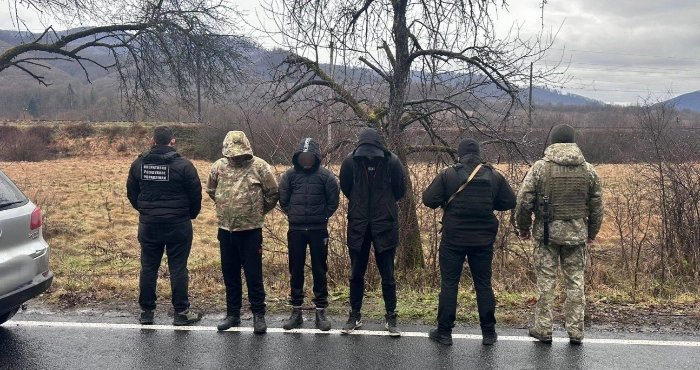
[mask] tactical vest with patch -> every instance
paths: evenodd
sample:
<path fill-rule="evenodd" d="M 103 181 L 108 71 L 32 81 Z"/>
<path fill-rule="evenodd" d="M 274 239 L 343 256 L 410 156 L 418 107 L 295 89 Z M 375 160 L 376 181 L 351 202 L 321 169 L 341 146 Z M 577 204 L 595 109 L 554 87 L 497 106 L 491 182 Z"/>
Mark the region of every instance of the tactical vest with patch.
<path fill-rule="evenodd" d="M 472 218 L 477 217 L 489 217 L 493 216 L 492 172 L 489 167 L 483 166 L 465 188 L 457 194 L 453 201 L 448 204 L 445 211 L 455 216 Z M 460 163 L 453 168 L 461 178 L 462 185 L 468 179 L 469 175 Z"/>
<path fill-rule="evenodd" d="M 553 162 L 546 162 L 544 183 L 545 187 L 543 196 L 548 196 L 550 200 L 549 213 L 548 217 L 549 221 L 558 220 L 569 220 L 586 218 L 588 214 L 588 197 L 589 181 L 588 172 L 586 169 L 585 162 L 579 165 L 560 165 Z M 540 204 L 543 205 L 543 197 L 540 197 Z M 544 209 L 541 205 L 540 210 Z"/>

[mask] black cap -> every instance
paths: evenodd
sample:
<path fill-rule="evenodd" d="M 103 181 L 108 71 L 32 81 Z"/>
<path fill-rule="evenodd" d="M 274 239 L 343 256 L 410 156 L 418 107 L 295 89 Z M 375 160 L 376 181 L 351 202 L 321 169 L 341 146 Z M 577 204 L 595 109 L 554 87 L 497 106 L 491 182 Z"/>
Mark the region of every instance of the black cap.
<path fill-rule="evenodd" d="M 468 138 L 461 141 L 458 146 L 458 157 L 462 157 L 470 154 L 480 156 L 480 148 L 479 144 L 475 139 Z"/>
<path fill-rule="evenodd" d="M 561 143 L 575 143 L 575 129 L 567 124 L 556 125 L 551 131 L 550 136 L 550 144 Z"/>

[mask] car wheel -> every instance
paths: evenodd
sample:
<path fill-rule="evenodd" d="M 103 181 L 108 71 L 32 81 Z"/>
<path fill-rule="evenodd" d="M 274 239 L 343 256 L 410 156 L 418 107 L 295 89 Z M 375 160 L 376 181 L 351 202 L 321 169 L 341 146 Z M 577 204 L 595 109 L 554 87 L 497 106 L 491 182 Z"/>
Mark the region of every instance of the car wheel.
<path fill-rule="evenodd" d="M 0 325 L 4 324 L 5 322 L 9 320 L 18 312 L 19 308 L 19 306 L 14 308 L 13 308 L 9 311 L 0 315 Z"/>

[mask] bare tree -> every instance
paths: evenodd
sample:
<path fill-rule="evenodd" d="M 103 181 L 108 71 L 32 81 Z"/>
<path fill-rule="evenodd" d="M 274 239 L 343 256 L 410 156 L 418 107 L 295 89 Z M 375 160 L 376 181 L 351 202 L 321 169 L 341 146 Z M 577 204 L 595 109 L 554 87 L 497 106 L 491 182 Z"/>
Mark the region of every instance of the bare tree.
<path fill-rule="evenodd" d="M 20 69 L 42 85 L 50 85 L 44 74 L 55 61 L 69 61 L 79 64 L 89 82 L 90 72 L 96 69 L 116 71 L 128 113 L 134 113 L 136 108 L 151 108 L 157 106 L 167 96 L 191 108 L 202 96 L 215 101 L 226 95 L 243 76 L 242 67 L 247 62 L 246 49 L 252 45 L 249 39 L 238 34 L 236 24 L 240 14 L 223 0 L 129 0 L 114 2 L 103 0 L 10 0 L 9 5 L 18 30 L 26 42 L 4 51 L 0 56 L 0 72 L 10 68 Z M 29 30 L 18 10 L 24 7 L 53 20 L 57 25 L 46 25 L 42 33 L 23 32 Z M 68 28 L 76 25 L 80 27 L 59 32 L 59 27 Z"/>
<path fill-rule="evenodd" d="M 458 1 L 358 0 L 269 0 L 265 5 L 266 14 L 278 27 L 270 34 L 291 52 L 276 74 L 274 89 L 278 102 L 290 105 L 305 104 L 310 109 L 335 106 L 333 125 L 372 127 L 379 129 L 391 149 L 407 165 L 409 155 L 416 153 L 436 153 L 455 158 L 457 139 L 466 136 L 478 136 L 484 145 L 495 145 L 509 155 L 518 155 L 521 138 L 513 138 L 503 134 L 507 119 L 520 105 L 520 89 L 530 78 L 531 62 L 541 60 L 554 38 L 544 40 L 541 35 L 526 39 L 521 38 L 515 26 L 504 38 L 496 35 L 494 19 L 499 6 L 505 9 L 507 2 L 499 0 Z M 424 263 L 413 185 L 409 177 L 407 196 L 399 203 L 402 244 L 399 253 L 399 266 L 403 268 L 423 267 Z M 541 83 L 555 80 L 554 67 L 534 70 L 534 80 Z M 331 67 L 323 63 L 332 54 L 339 69 L 331 76 Z M 336 149 L 352 139 L 333 142 L 329 147 Z"/>

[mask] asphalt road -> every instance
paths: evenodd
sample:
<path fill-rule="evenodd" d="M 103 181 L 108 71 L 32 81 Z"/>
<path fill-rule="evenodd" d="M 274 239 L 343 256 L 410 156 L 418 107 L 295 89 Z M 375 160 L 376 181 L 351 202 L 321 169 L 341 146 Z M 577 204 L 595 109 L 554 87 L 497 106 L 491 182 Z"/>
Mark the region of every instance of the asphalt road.
<path fill-rule="evenodd" d="M 215 318 L 207 318 L 196 326 L 181 328 L 164 325 L 143 328 L 130 318 L 93 317 L 88 319 L 50 316 L 24 317 L 20 316 L 0 328 L 0 369 L 311 369 L 600 369 L 700 369 L 700 337 L 680 337 L 668 335 L 625 335 L 606 333 L 588 333 L 583 346 L 570 346 L 564 333 L 558 333 L 553 344 L 545 345 L 524 336 L 524 330 L 499 329 L 499 342 L 494 346 L 482 346 L 478 331 L 466 329 L 455 335 L 454 346 L 444 346 L 431 342 L 427 337 L 428 326 L 401 325 L 405 335 L 401 338 L 388 338 L 379 323 L 369 324 L 351 335 L 340 335 L 337 329 L 325 334 L 314 330 L 312 321 L 306 321 L 305 328 L 295 333 L 283 332 L 280 320 L 269 320 L 270 331 L 265 335 L 253 335 L 250 320 L 236 331 L 215 332 Z"/>

